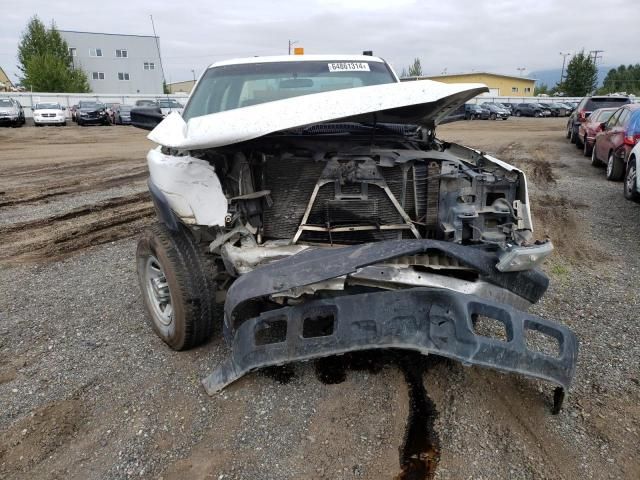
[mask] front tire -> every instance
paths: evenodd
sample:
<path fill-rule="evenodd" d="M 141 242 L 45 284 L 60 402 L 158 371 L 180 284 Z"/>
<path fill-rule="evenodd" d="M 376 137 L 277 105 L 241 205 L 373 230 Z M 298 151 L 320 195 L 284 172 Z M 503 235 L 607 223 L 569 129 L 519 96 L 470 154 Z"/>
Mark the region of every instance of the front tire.
<path fill-rule="evenodd" d="M 613 152 L 610 152 L 607 163 L 606 174 L 606 178 L 611 181 L 619 181 L 623 179 L 624 173 L 624 167 L 623 163 L 620 159 L 615 156 Z"/>
<path fill-rule="evenodd" d="M 204 342 L 211 337 L 217 318 L 214 299 L 215 291 L 215 270 L 212 260 L 199 250 L 198 246 L 189 232 L 181 226 L 179 231 L 171 231 L 161 224 L 155 224 L 146 231 L 139 240 L 136 255 L 138 277 L 143 296 L 145 307 L 153 328 L 157 335 L 174 350 L 186 350 Z"/>
<path fill-rule="evenodd" d="M 593 146 L 590 146 L 588 143 L 586 135 L 583 139 L 583 154 L 585 157 L 589 157 L 593 148 Z"/>
<path fill-rule="evenodd" d="M 490 116 L 490 119 L 495 121 L 497 119 L 497 115 L 494 113 L 493 112 Z"/>
<path fill-rule="evenodd" d="M 594 167 L 600 167 L 602 166 L 602 162 L 597 158 L 596 150 L 596 146 L 595 143 L 592 147 L 591 152 L 591 165 Z"/>
<path fill-rule="evenodd" d="M 570 139 L 570 143 L 575 144 L 577 140 L 578 135 L 574 127 L 572 126 L 568 128 L 570 128 L 570 132 L 568 138 Z"/>
<path fill-rule="evenodd" d="M 628 167 L 625 174 L 624 183 L 624 195 L 626 199 L 633 201 L 640 204 L 640 193 L 637 192 L 637 170 L 635 158 L 629 160 Z"/>

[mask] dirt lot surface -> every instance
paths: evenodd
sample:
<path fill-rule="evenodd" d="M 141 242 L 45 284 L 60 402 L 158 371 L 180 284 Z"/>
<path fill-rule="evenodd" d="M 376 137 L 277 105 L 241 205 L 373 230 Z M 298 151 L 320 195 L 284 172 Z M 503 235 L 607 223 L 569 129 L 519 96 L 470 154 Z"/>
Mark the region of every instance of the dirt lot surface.
<path fill-rule="evenodd" d="M 551 236 L 558 250 L 544 268 L 551 277 L 551 288 L 534 312 L 572 327 L 581 341 L 576 380 L 560 415 L 550 415 L 552 390 L 549 385 L 447 361 L 399 353 L 347 356 L 249 375 L 216 396 L 208 397 L 199 383 L 229 352 L 220 337 L 190 352 L 173 353 L 154 335 L 145 318 L 134 269 L 135 235 L 154 218 L 145 188 L 145 152 L 151 147 L 143 132 L 127 127 L 0 129 L 0 475 L 0 479 L 108 479 L 123 478 L 186 479 L 295 479 L 308 478 L 565 479 L 640 478 L 640 327 L 638 323 L 640 251 L 640 207 L 623 199 L 620 183 L 611 183 L 564 139 L 564 119 L 511 119 L 505 122 L 477 121 L 449 125 L 439 129 L 439 138 L 475 146 L 521 167 L 528 172 L 537 237 Z M 401 472 L 411 461 L 421 466 L 411 475 Z"/>

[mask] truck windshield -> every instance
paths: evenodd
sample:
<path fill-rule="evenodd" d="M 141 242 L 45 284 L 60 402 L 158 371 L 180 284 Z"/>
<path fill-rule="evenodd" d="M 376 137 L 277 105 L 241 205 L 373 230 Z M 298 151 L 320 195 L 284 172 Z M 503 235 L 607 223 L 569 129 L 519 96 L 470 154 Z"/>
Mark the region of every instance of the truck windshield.
<path fill-rule="evenodd" d="M 185 109 L 183 116 L 185 120 L 204 115 L 304 95 L 328 91 L 397 82 L 385 63 L 374 61 L 363 62 L 329 61 L 314 61 L 279 62 L 240 64 L 210 68 L 199 82 Z"/>

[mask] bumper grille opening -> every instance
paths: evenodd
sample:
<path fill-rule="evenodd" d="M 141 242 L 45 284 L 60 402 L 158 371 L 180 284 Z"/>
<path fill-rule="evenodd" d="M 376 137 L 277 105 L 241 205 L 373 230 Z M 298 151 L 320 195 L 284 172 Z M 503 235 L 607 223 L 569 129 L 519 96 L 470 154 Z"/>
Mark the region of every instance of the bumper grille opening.
<path fill-rule="evenodd" d="M 321 310 L 317 311 L 307 312 L 303 320 L 303 330 L 302 334 L 303 338 L 310 338 L 328 336 L 333 334 L 335 327 L 335 313 L 331 310 Z"/>
<path fill-rule="evenodd" d="M 286 342 L 287 328 L 287 323 L 286 319 L 277 319 L 266 320 L 256 325 L 254 332 L 254 341 L 256 346 L 260 346 L 265 345 Z"/>
<path fill-rule="evenodd" d="M 481 336 L 504 342 L 510 342 L 513 338 L 513 329 L 511 323 L 507 319 L 501 318 L 495 318 L 486 312 L 481 312 L 477 313 L 472 313 L 471 317 L 474 333 Z"/>
<path fill-rule="evenodd" d="M 560 338 L 555 330 L 550 329 L 540 324 L 528 321 L 525 321 L 525 340 L 527 349 L 533 352 L 539 353 L 556 358 L 560 357 L 561 351 Z"/>

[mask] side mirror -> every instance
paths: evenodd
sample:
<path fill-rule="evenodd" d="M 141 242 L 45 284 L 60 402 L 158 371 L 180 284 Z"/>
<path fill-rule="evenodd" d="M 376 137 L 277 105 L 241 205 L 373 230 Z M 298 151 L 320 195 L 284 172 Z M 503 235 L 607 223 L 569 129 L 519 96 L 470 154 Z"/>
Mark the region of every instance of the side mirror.
<path fill-rule="evenodd" d="M 164 118 L 159 107 L 155 106 L 150 106 L 146 107 L 140 107 L 132 108 L 130 112 L 131 120 L 131 124 L 135 127 L 147 130 L 153 130 Z"/>

